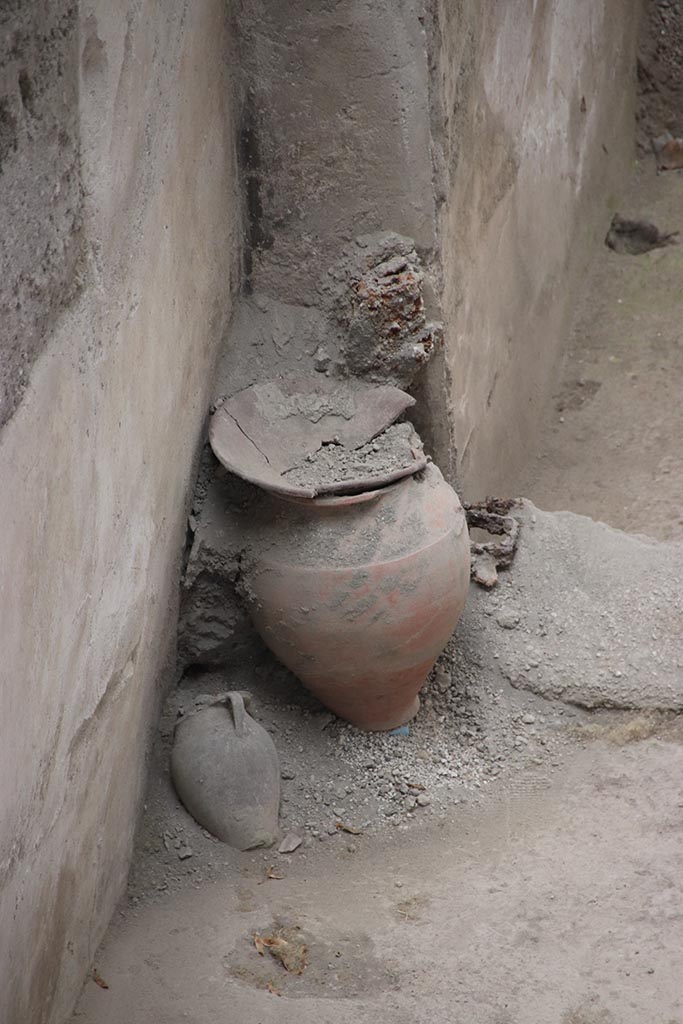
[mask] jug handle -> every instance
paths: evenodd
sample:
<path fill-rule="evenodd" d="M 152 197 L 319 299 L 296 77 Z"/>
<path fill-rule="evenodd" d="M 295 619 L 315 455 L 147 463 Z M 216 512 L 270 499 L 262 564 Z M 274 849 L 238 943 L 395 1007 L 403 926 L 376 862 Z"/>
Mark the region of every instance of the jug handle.
<path fill-rule="evenodd" d="M 234 723 L 236 735 L 242 737 L 246 735 L 247 731 L 247 716 L 243 694 L 237 691 L 233 691 L 226 695 L 227 701 L 230 706 Z"/>

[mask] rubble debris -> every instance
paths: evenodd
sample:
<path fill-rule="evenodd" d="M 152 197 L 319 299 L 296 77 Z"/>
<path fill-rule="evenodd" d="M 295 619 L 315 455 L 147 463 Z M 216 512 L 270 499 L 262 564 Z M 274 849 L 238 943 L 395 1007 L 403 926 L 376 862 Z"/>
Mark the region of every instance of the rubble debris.
<path fill-rule="evenodd" d="M 668 130 L 656 138 L 652 139 L 652 147 L 656 160 L 658 172 L 664 170 L 683 169 L 683 139 L 674 137 Z"/>
<path fill-rule="evenodd" d="M 508 512 L 518 504 L 518 500 L 487 497 L 484 502 L 463 504 L 469 529 L 478 528 L 490 534 L 505 537 L 501 542 L 471 542 L 471 577 L 474 581 L 487 588 L 493 587 L 498 581 L 498 569 L 508 567 L 513 561 L 519 538 L 520 522 Z"/>
<path fill-rule="evenodd" d="M 266 949 L 273 958 L 279 961 L 287 972 L 297 975 L 301 975 L 307 966 L 307 957 L 308 947 L 301 937 L 297 927 L 279 928 L 271 935 L 262 935 L 254 933 L 253 938 L 254 946 L 259 954 L 264 957 Z"/>
<path fill-rule="evenodd" d="M 661 232 L 657 226 L 647 221 L 639 219 L 634 220 L 622 218 L 619 214 L 615 214 L 605 239 L 605 244 L 614 251 L 621 254 L 640 255 L 657 248 L 661 248 L 670 245 L 677 244 L 678 231 L 667 233 Z"/>

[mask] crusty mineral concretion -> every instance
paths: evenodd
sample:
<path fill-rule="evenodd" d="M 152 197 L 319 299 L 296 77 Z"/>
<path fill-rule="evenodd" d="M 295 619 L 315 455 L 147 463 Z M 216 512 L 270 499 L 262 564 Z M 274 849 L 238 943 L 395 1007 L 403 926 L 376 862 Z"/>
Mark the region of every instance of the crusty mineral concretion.
<path fill-rule="evenodd" d="M 497 569 L 508 567 L 513 561 L 519 540 L 520 522 L 510 511 L 521 504 L 518 499 L 488 497 L 481 503 L 463 504 L 469 529 L 478 528 L 489 534 L 502 537 L 502 541 L 471 542 L 471 575 L 473 580 L 485 587 L 489 588 L 495 585 L 498 578 Z"/>

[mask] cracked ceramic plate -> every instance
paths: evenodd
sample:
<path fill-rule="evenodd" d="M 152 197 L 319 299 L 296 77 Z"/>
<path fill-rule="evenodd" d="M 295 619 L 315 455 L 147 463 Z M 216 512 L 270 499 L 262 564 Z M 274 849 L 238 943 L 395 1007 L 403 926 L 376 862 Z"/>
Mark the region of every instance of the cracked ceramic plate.
<path fill-rule="evenodd" d="M 355 381 L 331 381 L 316 374 L 315 378 L 290 378 L 253 385 L 227 400 L 211 417 L 209 439 L 213 452 L 225 468 L 246 480 L 269 491 L 292 497 L 312 498 L 318 495 L 352 493 L 373 489 L 417 472 L 426 465 L 426 458 L 420 451 L 410 464 L 392 472 L 306 487 L 289 482 L 285 475 L 326 444 L 340 444 L 350 451 L 359 448 L 381 433 L 416 401 L 408 394 L 393 386 L 367 384 Z"/>

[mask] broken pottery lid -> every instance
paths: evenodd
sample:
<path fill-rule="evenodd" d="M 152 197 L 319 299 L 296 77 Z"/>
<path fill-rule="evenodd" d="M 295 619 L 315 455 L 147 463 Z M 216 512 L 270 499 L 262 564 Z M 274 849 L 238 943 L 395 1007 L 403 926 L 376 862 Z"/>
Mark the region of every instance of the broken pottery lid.
<path fill-rule="evenodd" d="M 327 443 L 341 445 L 350 450 L 355 450 L 379 435 L 416 401 L 408 394 L 393 386 L 368 384 L 357 381 L 331 381 L 316 374 L 316 378 L 290 378 L 250 386 L 226 401 L 212 416 L 209 431 L 209 440 L 214 453 L 225 468 L 252 483 L 269 491 L 292 497 L 312 498 L 324 494 L 346 494 L 372 490 L 417 472 L 426 465 L 427 459 L 420 450 L 409 465 L 388 472 L 350 480 L 322 483 L 314 487 L 301 486 L 287 480 L 285 474 Z"/>

